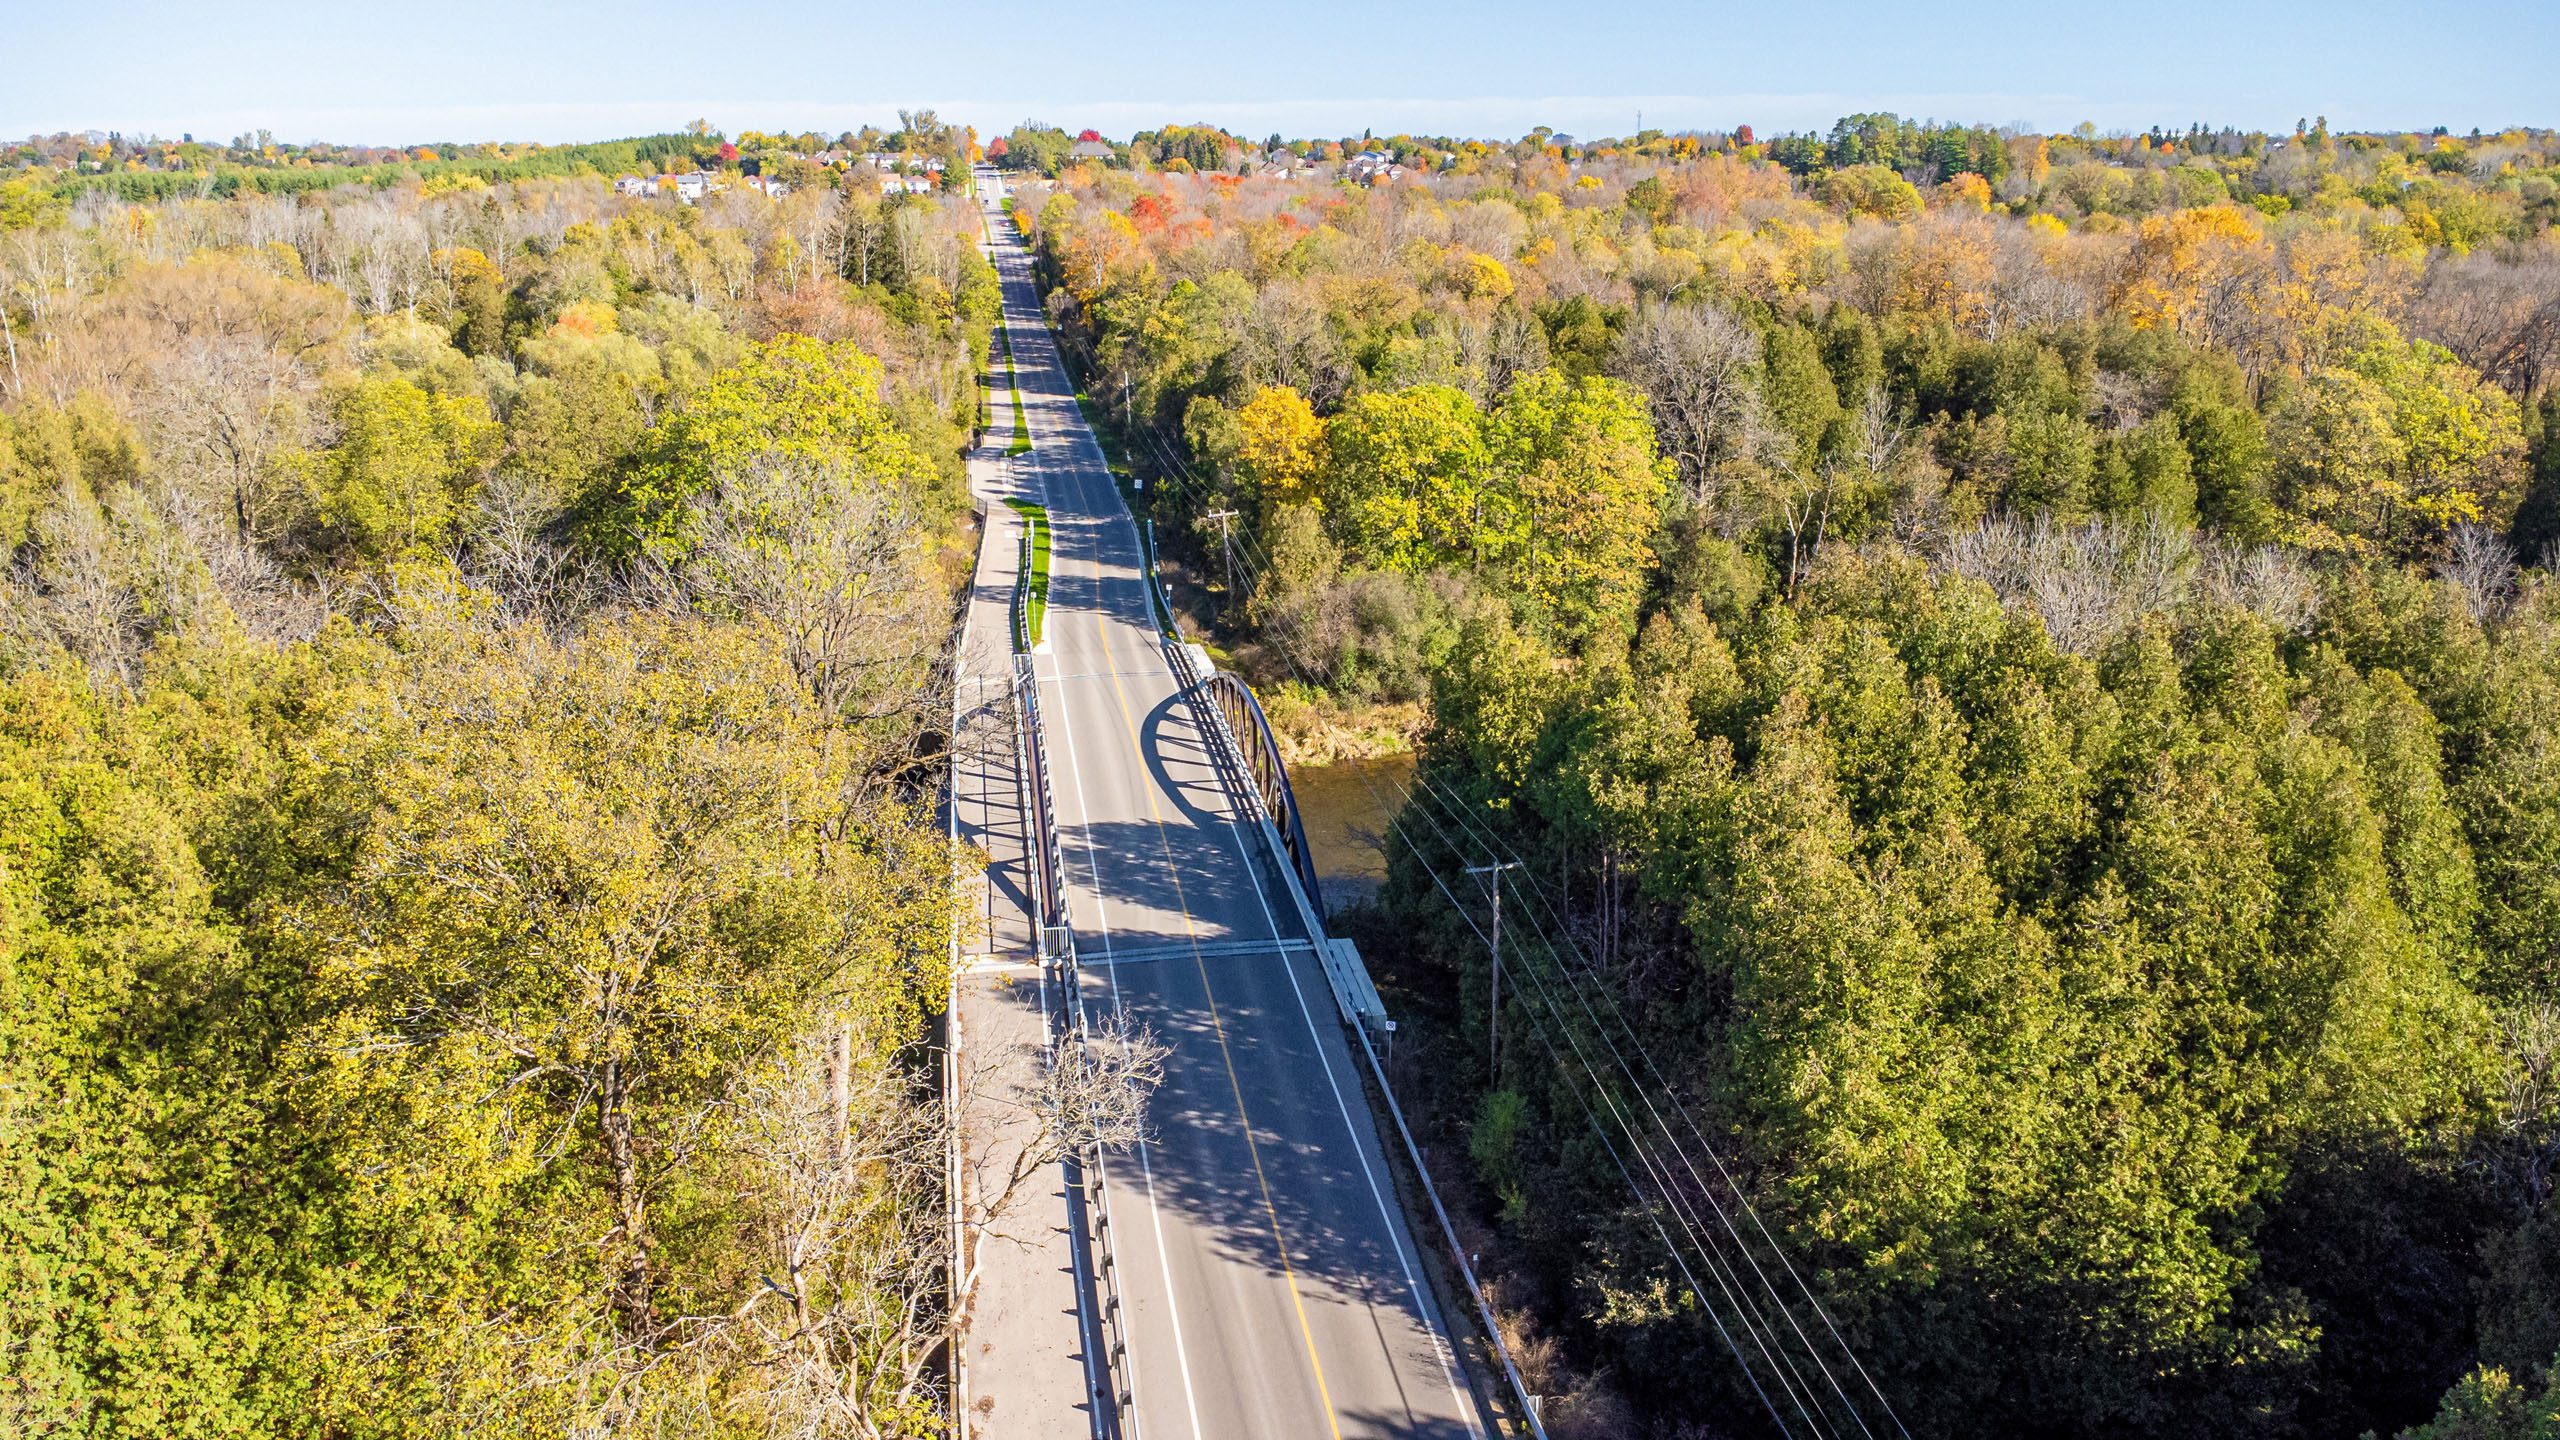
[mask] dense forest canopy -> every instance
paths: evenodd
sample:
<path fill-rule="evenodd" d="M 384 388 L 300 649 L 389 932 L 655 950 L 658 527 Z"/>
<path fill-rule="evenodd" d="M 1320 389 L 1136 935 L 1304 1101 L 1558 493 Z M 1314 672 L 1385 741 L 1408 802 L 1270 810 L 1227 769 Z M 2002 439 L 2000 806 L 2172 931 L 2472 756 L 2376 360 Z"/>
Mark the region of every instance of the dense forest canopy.
<path fill-rule="evenodd" d="M 1387 888 L 1351 920 L 1406 1020 L 1407 1075 L 1442 1142 L 1558 1435 L 1762 1434 L 1806 1380 L 1816 1434 L 1893 1414 L 1919 1434 L 2541 1435 L 2560 1399 L 2554 1040 L 2560 1037 L 2560 395 L 2560 144 L 2549 135 L 2026 134 L 1858 115 L 1821 134 L 1197 144 L 1143 136 L 1099 162 L 1058 159 L 1032 136 L 1015 198 L 1088 390 L 1191 576 L 1191 614 L 1292 716 L 1408 733 L 1421 767 L 1390 836 Z M 1783 1254 L 1812 1281 L 1878 1393 L 1835 1409 L 1710 1279 Z M 1513 858 L 1495 1065 L 1483 881 L 1464 870 Z M 1741 1201 L 1777 1243 L 1719 1239 L 1708 1206 Z"/>
<path fill-rule="evenodd" d="M 917 1053 L 946 997 L 954 859 L 934 813 L 962 471 L 997 296 L 974 206 L 842 173 L 775 197 L 736 186 L 692 204 L 619 197 L 585 166 L 689 162 L 718 136 L 613 145 L 483 178 L 423 160 L 379 178 L 323 166 L 298 194 L 63 183 L 0 223 L 0 920 L 0 1429 L 15 1435 L 939 1434 L 950 1257 L 940 1080 Z"/>
<path fill-rule="evenodd" d="M 1175 558 L 1185 618 L 1255 679 L 1283 723 L 1415 750 L 1383 893 L 1346 915 L 1405 1026 L 1396 1068 L 1558 1437 L 1754 1436 L 1792 1404 L 1923 1434 L 2532 1436 L 2560 1420 L 2560 241 L 2560 143 L 2550 134 L 2028 133 L 1863 113 L 1819 133 L 1265 139 L 1173 123 L 1118 141 L 1028 121 L 996 147 L 1089 407 Z M 588 146 L 342 146 L 59 135 L 0 150 L 0 1430 L 94 1435 L 939 1434 L 951 1296 L 941 1110 L 922 1050 L 947 980 L 952 860 L 933 820 L 967 448 L 998 294 L 962 184 L 976 137 L 921 111 L 839 136 L 689 131 Z M 1870 1389 L 1788 1391 L 1715 1269 L 1721 1257 L 1795 1275 Z M 1498 1025 L 1476 866 L 1510 858 Z M 623 174 L 701 179 L 694 203 L 616 193 Z M 1727 1204 L 1766 1240 L 1680 1233 Z"/>
<path fill-rule="evenodd" d="M 26 223 L 92 192 L 130 202 L 330 191 L 355 183 L 383 190 L 414 182 L 434 192 L 538 178 L 650 176 L 682 171 L 725 171 L 776 178 L 793 185 L 835 184 L 851 169 L 919 171 L 929 162 L 956 187 L 972 155 L 973 133 L 926 110 L 902 111 L 894 129 L 871 125 L 834 135 L 746 130 L 733 138 L 698 120 L 681 132 L 561 146 L 497 142 L 377 146 L 281 142 L 268 130 L 240 135 L 225 143 L 97 131 L 34 136 L 0 149 L 0 226 Z"/>

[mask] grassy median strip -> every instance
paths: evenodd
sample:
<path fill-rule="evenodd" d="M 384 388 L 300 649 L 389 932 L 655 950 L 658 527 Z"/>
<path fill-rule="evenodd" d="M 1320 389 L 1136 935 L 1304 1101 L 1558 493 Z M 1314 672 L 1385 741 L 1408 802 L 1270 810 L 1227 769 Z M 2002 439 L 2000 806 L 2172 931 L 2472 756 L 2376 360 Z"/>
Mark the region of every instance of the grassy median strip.
<path fill-rule="evenodd" d="M 1005 334 L 1005 371 L 1013 412 L 1013 437 L 1007 452 L 1008 456 L 1026 453 L 1032 448 L 1026 418 L 1017 383 L 1015 362 L 1008 330 Z"/>
<path fill-rule="evenodd" d="M 1036 646 L 1042 637 L 1049 583 L 1051 539 L 1045 506 L 1017 498 L 1008 498 L 1006 503 L 1026 518 L 1031 534 L 1031 557 L 1027 601 L 1027 631 L 1030 645 Z"/>

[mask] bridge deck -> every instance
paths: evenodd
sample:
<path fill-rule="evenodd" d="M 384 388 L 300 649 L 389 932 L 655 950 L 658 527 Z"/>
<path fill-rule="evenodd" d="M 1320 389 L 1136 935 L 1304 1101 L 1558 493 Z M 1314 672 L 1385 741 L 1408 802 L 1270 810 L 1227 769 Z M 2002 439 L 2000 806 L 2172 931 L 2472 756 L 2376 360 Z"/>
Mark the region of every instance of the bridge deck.
<path fill-rule="evenodd" d="M 1071 917 L 1080 954 L 1096 962 L 1075 1002 L 1148 1025 L 1172 1050 L 1151 1114 L 1153 1142 L 1109 1161 L 1105 1178 L 1136 1399 L 1132 1434 L 1207 1440 L 1235 1437 L 1481 1436 L 1482 1424 L 1452 1357 L 1323 976 L 1257 836 L 1211 765 L 1196 712 L 1178 687 L 1151 617 L 1137 534 L 1076 403 L 1031 286 L 1025 255 L 996 218 L 1007 320 L 1036 449 L 1014 460 L 1019 484 L 1050 507 L 1053 551 L 1045 653 L 1037 658 Z"/>

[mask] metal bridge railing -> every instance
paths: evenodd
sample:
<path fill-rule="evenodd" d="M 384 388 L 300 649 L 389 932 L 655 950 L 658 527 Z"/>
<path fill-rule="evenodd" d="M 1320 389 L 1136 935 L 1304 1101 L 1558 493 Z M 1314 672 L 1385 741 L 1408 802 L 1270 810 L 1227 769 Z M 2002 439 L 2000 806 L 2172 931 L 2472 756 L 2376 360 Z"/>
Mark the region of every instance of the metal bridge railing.
<path fill-rule="evenodd" d="M 1055 1011 L 1048 1063 L 1058 1064 L 1070 1046 L 1080 1050 L 1093 1043 L 1081 997 L 1081 976 L 1070 918 L 1037 675 L 1028 620 L 1032 543 L 1026 528 L 1013 598 L 1014 655 L 1013 674 L 1016 770 L 1022 793 L 1035 945 L 1045 983 L 1056 983 L 1065 1002 Z M 1097 1374 L 1109 1393 L 1113 1431 L 1135 1437 L 1137 1430 L 1127 1350 L 1126 1321 L 1116 1262 L 1106 1157 L 1090 1130 L 1071 1149 L 1074 1178 L 1095 1220 L 1091 1232 L 1092 1277 L 1101 1312 L 1093 1319 L 1102 1359 Z M 1093 1396 L 1100 1416 L 1103 1394 Z"/>
<path fill-rule="evenodd" d="M 1033 657 L 1026 652 L 1013 657 L 1017 723 L 1017 759 L 1024 788 L 1037 953 L 1045 963 L 1072 956 L 1061 848 L 1057 836 L 1053 788 L 1048 768 L 1037 677 Z"/>
<path fill-rule="evenodd" d="M 1325 969 L 1348 1027 L 1355 1036 L 1451 1258 L 1475 1307 L 1478 1322 L 1533 1440 L 1546 1440 L 1538 1404 L 1503 1337 L 1470 1255 L 1459 1238 L 1378 1053 L 1376 1037 L 1394 1029 L 1358 961 L 1348 961 L 1356 976 L 1340 973 L 1331 962 Z M 1238 718 L 1232 718 L 1224 700 L 1202 706 L 1195 702 L 1201 691 L 1224 679 L 1243 692 L 1255 724 L 1263 724 L 1260 710 L 1240 681 L 1224 675 L 1168 628 L 1164 644 L 1179 685 L 1192 697 L 1212 760 L 1240 800 L 1257 807 L 1260 818 L 1268 822 L 1273 815 L 1259 789 Z M 1322 927 L 1319 893 L 1311 882 L 1298 883 L 1305 852 L 1303 832 L 1297 835 L 1294 854 L 1279 828 L 1265 824 L 1267 841 L 1289 870 L 1288 881 L 1320 958 L 1339 962 Z M 1154 567 L 1151 530 L 1146 558 L 1151 589 L 1162 585 Z M 1272 744 L 1266 724 L 1258 737 L 1265 746 Z M 1270 766 L 1281 766 L 1274 745 Z M 1285 770 L 1280 771 L 1277 784 L 1286 787 Z M 1294 799 L 1287 806 L 1294 819 Z"/>

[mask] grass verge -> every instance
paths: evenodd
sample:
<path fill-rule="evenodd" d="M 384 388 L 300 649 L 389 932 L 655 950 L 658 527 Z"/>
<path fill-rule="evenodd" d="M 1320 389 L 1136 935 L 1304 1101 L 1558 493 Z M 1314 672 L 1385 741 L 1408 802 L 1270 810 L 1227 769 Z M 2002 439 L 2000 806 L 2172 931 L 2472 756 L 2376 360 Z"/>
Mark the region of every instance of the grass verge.
<path fill-rule="evenodd" d="M 1107 467 L 1125 489 L 1134 494 L 1133 472 L 1130 466 L 1123 438 L 1100 406 L 1079 383 L 1075 396 L 1078 407 L 1104 454 Z"/>
<path fill-rule="evenodd" d="M 1015 363 L 1008 333 L 1005 339 L 1005 370 L 1013 414 L 1013 437 L 1007 451 L 1008 456 L 1028 453 L 1032 447 L 1018 386 Z"/>
<path fill-rule="evenodd" d="M 1026 603 L 1026 628 L 1030 645 L 1036 646 L 1042 638 L 1049 583 L 1051 540 L 1048 518 L 1044 506 L 1017 498 L 1007 498 L 1006 504 L 1025 517 L 1031 536 L 1031 564 Z"/>

